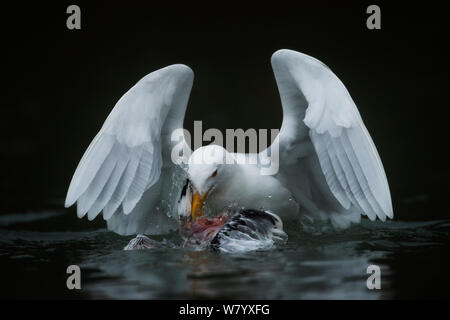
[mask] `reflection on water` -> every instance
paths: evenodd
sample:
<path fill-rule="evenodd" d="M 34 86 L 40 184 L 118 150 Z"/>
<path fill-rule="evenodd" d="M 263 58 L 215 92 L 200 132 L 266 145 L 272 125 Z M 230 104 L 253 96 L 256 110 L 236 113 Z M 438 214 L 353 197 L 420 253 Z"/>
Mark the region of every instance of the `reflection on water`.
<path fill-rule="evenodd" d="M 52 232 L 27 228 L 24 218 L 20 217 L 20 224 L 6 223 L 0 227 L 0 261 L 4 275 L 2 297 L 51 298 L 175 299 L 192 298 L 271 299 L 374 299 L 447 296 L 450 285 L 447 262 L 450 221 L 438 221 L 422 223 L 393 221 L 386 223 L 366 221 L 343 232 L 305 232 L 294 234 L 288 229 L 290 237 L 287 243 L 270 250 L 236 254 L 227 254 L 181 248 L 161 248 L 138 251 L 122 251 L 131 237 L 122 237 L 103 229 L 92 231 L 70 232 L 66 231 Z M 82 290 L 75 292 L 66 289 L 66 267 L 71 264 L 79 264 L 82 271 Z M 366 289 L 367 267 L 374 263 L 381 267 L 381 290 L 370 290 Z M 177 242 L 173 235 L 166 240 Z"/>

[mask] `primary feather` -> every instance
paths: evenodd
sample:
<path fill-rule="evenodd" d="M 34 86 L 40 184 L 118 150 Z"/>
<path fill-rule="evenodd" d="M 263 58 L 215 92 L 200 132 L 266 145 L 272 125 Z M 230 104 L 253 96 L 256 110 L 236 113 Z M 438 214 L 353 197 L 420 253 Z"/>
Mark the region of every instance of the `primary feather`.
<path fill-rule="evenodd" d="M 170 179 L 175 166 L 168 163 L 163 171 L 163 156 L 171 153 L 172 141 L 164 133 L 169 132 L 182 127 L 186 107 L 193 80 L 193 72 L 189 67 L 182 65 L 172 65 L 149 74 L 143 78 L 119 99 L 97 135 L 83 156 L 72 179 L 65 202 L 66 208 L 77 202 L 77 213 L 80 218 L 87 214 L 90 221 L 103 211 L 104 220 L 109 220 L 115 215 L 130 215 L 126 222 L 128 226 L 126 233 L 135 233 L 139 227 L 135 222 L 142 214 L 151 216 L 154 208 L 160 201 L 152 196 L 153 203 L 148 203 L 148 208 L 140 208 L 144 213 L 135 211 L 136 206 L 148 190 L 163 180 Z M 120 230 L 120 226 L 112 223 L 110 228 Z"/>
<path fill-rule="evenodd" d="M 387 217 L 393 218 L 393 212 L 390 194 L 386 176 L 380 159 L 374 144 L 349 93 L 343 84 L 330 69 L 318 60 L 307 55 L 290 50 L 280 50 L 272 55 L 272 64 L 280 94 L 283 110 L 283 122 L 279 137 L 276 141 L 280 149 L 280 171 L 278 176 L 303 206 L 306 213 L 315 216 L 334 216 L 334 220 L 353 218 L 355 213 L 367 215 L 372 221 L 377 217 L 384 221 Z"/>

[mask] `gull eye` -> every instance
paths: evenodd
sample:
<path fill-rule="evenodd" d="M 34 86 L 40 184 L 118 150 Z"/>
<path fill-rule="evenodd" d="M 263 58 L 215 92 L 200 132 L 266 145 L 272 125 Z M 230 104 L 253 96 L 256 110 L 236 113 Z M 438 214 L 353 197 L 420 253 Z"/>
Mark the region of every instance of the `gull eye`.
<path fill-rule="evenodd" d="M 212 177 L 216 177 L 218 173 L 217 169 L 216 169 L 211 176 Z"/>

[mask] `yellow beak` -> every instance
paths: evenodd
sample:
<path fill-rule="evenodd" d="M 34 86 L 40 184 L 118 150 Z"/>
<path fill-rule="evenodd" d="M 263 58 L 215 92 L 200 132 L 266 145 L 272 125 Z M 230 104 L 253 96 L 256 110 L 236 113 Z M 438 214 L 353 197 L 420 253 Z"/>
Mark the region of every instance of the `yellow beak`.
<path fill-rule="evenodd" d="M 202 197 L 199 192 L 195 192 L 192 198 L 191 209 L 191 215 L 194 220 L 199 217 L 202 216 L 202 209 L 208 193 L 205 193 Z"/>

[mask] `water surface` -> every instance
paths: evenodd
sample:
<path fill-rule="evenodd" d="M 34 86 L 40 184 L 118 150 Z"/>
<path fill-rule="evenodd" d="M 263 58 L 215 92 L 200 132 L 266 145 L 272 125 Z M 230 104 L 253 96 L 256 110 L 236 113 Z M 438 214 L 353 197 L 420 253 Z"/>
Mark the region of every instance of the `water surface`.
<path fill-rule="evenodd" d="M 317 227 L 300 232 L 299 226 L 293 225 L 288 229 L 289 237 L 288 242 L 268 250 L 236 254 L 228 254 L 182 248 L 161 248 L 139 251 L 122 251 L 124 247 L 132 237 L 122 237 L 103 228 L 87 227 L 89 222 L 81 223 L 77 227 L 67 231 L 65 220 L 70 219 L 65 211 L 6 215 L 0 216 L 0 261 L 2 272 L 2 298 L 76 298 L 97 299 L 101 298 L 122 299 L 286 299 L 372 299 L 449 297 L 450 281 L 448 256 L 450 220 L 423 222 L 390 221 L 386 223 L 365 221 L 341 233 Z M 66 287 L 66 267 L 72 264 L 80 265 L 82 272 L 82 289 L 70 291 Z M 368 290 L 366 286 L 367 268 L 371 263 L 381 267 L 381 290 Z M 155 237 L 159 241 L 175 242 L 176 234 L 165 237 Z"/>

